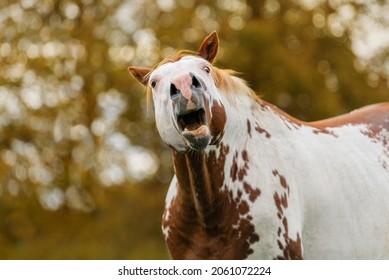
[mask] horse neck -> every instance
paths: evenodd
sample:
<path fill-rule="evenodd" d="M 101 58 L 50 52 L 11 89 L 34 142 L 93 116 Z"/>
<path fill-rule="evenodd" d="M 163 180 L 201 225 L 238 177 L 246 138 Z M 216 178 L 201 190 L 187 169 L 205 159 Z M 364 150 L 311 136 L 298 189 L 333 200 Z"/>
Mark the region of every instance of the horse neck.
<path fill-rule="evenodd" d="M 173 161 L 179 189 L 178 193 L 181 205 L 191 215 L 182 215 L 190 219 L 194 219 L 199 223 L 207 230 L 211 231 L 220 221 L 220 213 L 217 208 L 223 200 L 220 196 L 220 187 L 223 182 L 224 177 L 221 162 L 217 163 L 215 153 L 207 153 L 204 151 L 193 151 L 184 154 L 173 151 Z"/>
<path fill-rule="evenodd" d="M 284 117 L 277 112 L 272 106 L 260 100 L 253 100 L 251 96 L 243 97 L 231 103 L 224 99 L 227 115 L 227 121 L 224 135 L 222 141 L 216 145 L 211 146 L 203 151 L 191 151 L 184 154 L 173 151 L 173 161 L 178 184 L 178 193 L 180 202 L 188 213 L 196 213 L 182 216 L 191 219 L 196 219 L 205 229 L 212 230 L 225 219 L 223 212 L 226 208 L 227 204 L 231 203 L 232 190 L 228 190 L 226 183 L 230 181 L 232 176 L 240 176 L 239 172 L 235 173 L 233 167 L 225 167 L 231 164 L 231 155 L 240 151 L 238 156 L 247 157 L 253 144 L 254 139 L 258 139 L 252 134 L 256 133 L 265 139 L 271 138 L 270 128 L 278 122 L 282 122 Z"/>
<path fill-rule="evenodd" d="M 265 149 L 267 145 L 274 147 L 276 143 L 275 139 L 290 139 L 293 130 L 303 125 L 303 123 L 289 115 L 275 106 L 249 94 L 240 94 L 232 102 L 228 100 L 224 103 L 228 113 L 225 133 L 222 142 L 230 147 L 242 148 L 253 145 L 260 149 Z M 258 145 L 262 145 L 260 148 Z"/>

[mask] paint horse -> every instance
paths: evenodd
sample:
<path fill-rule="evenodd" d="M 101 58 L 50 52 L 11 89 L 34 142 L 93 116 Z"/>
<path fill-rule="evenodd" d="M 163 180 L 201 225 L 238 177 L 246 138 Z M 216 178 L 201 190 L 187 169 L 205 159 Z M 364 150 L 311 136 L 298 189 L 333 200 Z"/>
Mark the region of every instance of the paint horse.
<path fill-rule="evenodd" d="M 274 106 L 258 98 L 246 84 L 231 71 L 219 69 L 212 65 L 218 50 L 219 40 L 215 32 L 205 38 L 198 51 L 193 53 L 181 52 L 174 57 L 163 61 L 153 69 L 134 67 L 128 67 L 134 77 L 147 86 L 154 103 L 156 123 L 160 136 L 172 150 L 175 175 L 168 190 L 162 222 L 162 228 L 171 257 L 178 259 L 389 259 L 389 103 L 371 105 L 341 116 L 316 122 L 305 122 L 297 120 Z"/>

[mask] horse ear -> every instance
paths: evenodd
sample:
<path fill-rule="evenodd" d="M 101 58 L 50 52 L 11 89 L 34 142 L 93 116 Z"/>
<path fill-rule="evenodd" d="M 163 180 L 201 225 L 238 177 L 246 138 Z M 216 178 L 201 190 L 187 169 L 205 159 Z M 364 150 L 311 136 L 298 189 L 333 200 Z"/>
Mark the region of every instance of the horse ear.
<path fill-rule="evenodd" d="M 213 62 L 217 54 L 219 45 L 219 39 L 216 31 L 214 31 L 204 39 L 197 53 L 198 56 L 202 57 L 211 63 Z"/>
<path fill-rule="evenodd" d="M 149 73 L 150 73 L 152 69 L 148 68 L 144 68 L 140 67 L 130 66 L 128 69 L 133 76 L 141 83 L 146 86 L 147 86 L 149 77 Z"/>

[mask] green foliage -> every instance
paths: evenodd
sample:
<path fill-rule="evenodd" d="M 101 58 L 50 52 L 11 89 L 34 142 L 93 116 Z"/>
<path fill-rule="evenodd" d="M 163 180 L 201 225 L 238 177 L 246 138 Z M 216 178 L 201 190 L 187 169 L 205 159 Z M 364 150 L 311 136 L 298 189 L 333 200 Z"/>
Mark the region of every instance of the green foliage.
<path fill-rule="evenodd" d="M 200 0 L 97 0 L 23 0 L 19 1 L 4 1 L 0 3 L 0 146 L 0 259 L 151 259 L 168 258 L 160 228 L 160 223 L 166 189 L 173 172 L 169 149 L 161 142 L 154 125 L 152 105 L 146 105 L 145 89 L 129 76 L 126 68 L 130 65 L 150 67 L 178 49 L 196 49 L 204 36 L 215 30 L 219 32 L 221 48 L 216 64 L 220 67 L 237 70 L 259 95 L 302 120 L 314 120 L 343 113 L 367 104 L 387 100 L 387 48 L 358 57 L 354 53 L 363 53 L 361 46 L 362 23 L 377 16 L 378 28 L 388 26 L 382 14 L 373 13 L 388 4 L 374 0 L 368 5 L 344 1 L 323 1 L 233 0 L 204 1 Z"/>

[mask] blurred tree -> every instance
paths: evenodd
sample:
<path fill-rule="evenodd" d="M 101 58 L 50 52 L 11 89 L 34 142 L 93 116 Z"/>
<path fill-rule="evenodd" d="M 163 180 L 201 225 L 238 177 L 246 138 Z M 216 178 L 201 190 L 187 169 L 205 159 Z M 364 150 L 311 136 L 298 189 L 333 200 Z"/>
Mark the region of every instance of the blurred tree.
<path fill-rule="evenodd" d="M 389 5 L 385 1 L 309 0 L 221 0 L 215 1 L 193 0 L 23 0 L 0 2 L 0 132 L 0 258 L 167 258 L 160 230 L 160 221 L 165 191 L 172 174 L 170 152 L 157 135 L 152 114 L 152 106 L 146 104 L 144 89 L 129 77 L 126 69 L 129 65 L 150 66 L 179 49 L 196 49 L 204 36 L 217 29 L 222 45 L 216 65 L 237 70 L 261 96 L 295 116 L 309 121 L 345 112 L 363 105 L 388 99 L 387 82 L 389 67 L 386 11 Z"/>
<path fill-rule="evenodd" d="M 351 49 L 351 40 L 346 33 L 335 35 L 329 20 L 337 11 L 329 3 L 325 2 L 307 7 L 303 5 L 298 1 L 287 1 L 267 0 L 265 1 L 249 1 L 254 11 L 251 18 L 245 22 L 245 26 L 238 34 L 237 38 L 227 48 L 225 57 L 226 65 L 240 71 L 258 93 L 262 94 L 264 98 L 284 109 L 291 114 L 304 120 L 314 120 L 340 114 L 370 103 L 388 100 L 387 86 L 382 80 L 373 87 L 367 81 L 371 75 L 361 71 L 360 67 L 356 69 L 355 64 L 361 63 Z M 238 54 L 240 59 L 234 59 Z"/>

